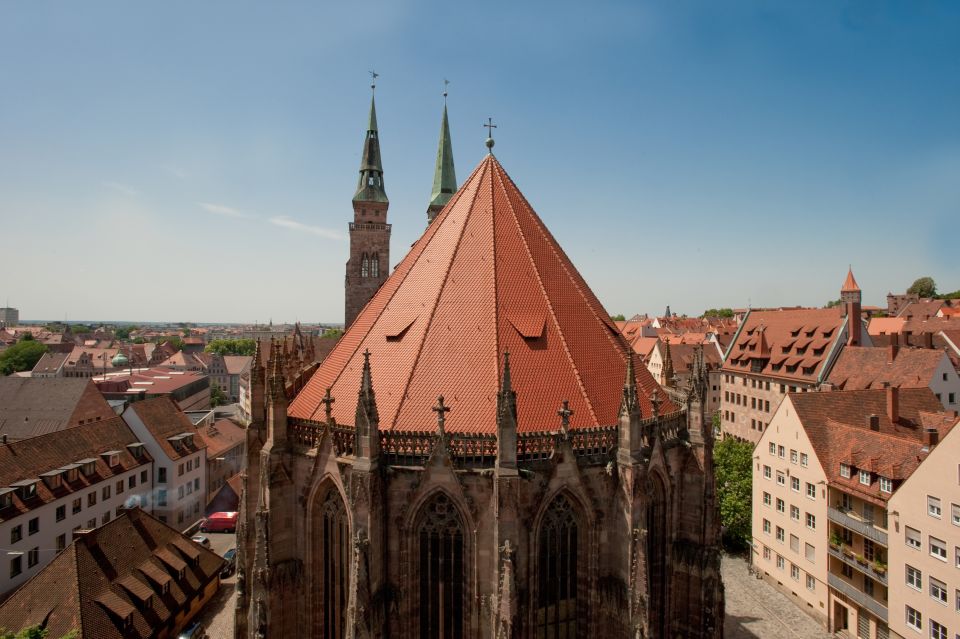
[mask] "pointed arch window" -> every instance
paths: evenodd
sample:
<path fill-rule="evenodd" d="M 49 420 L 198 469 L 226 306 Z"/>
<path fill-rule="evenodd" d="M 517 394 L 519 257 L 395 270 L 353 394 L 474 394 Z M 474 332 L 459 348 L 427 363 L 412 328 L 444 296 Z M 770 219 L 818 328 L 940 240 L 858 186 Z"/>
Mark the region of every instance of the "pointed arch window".
<path fill-rule="evenodd" d="M 419 636 L 423 639 L 462 639 L 464 619 L 464 529 L 462 520 L 454 505 L 445 494 L 439 493 L 429 501 L 425 507 L 417 532 L 419 563 Z"/>
<path fill-rule="evenodd" d="M 370 269 L 370 261 L 367 253 L 363 253 L 361 260 L 361 277 L 369 277 Z"/>
<path fill-rule="evenodd" d="M 371 277 L 379 277 L 379 260 L 378 253 L 373 253 L 370 259 L 370 271 Z"/>
<path fill-rule="evenodd" d="M 572 504 L 564 495 L 559 495 L 553 501 L 544 515 L 538 539 L 538 580 L 536 622 L 536 638 L 543 639 L 573 638 L 577 636 L 578 554 L 578 527 Z"/>
<path fill-rule="evenodd" d="M 344 639 L 346 630 L 346 614 L 349 583 L 350 549 L 349 525 L 344 503 L 337 489 L 331 488 L 327 493 L 316 515 L 314 542 L 314 553 L 315 561 L 313 573 L 315 577 L 313 609 L 315 614 L 314 631 L 311 635 L 325 639 Z"/>

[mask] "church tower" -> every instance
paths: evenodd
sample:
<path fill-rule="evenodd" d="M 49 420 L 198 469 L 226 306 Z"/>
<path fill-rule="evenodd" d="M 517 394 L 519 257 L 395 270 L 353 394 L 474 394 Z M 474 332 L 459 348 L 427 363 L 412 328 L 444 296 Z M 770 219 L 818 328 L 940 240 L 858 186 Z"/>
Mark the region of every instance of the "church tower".
<path fill-rule="evenodd" d="M 352 201 L 355 219 L 349 224 L 350 246 L 350 255 L 346 265 L 345 290 L 345 328 L 349 328 L 355 318 L 388 277 L 389 273 L 389 250 L 391 227 L 387 222 L 388 199 L 385 193 L 374 98 L 372 97 L 367 131 L 365 137 L 358 186 Z M 373 83 L 370 89 L 376 89 Z"/>
<path fill-rule="evenodd" d="M 449 201 L 457 189 L 457 183 L 455 173 L 451 139 L 449 128 L 446 102 L 447 96 L 446 89 L 443 94 L 444 98 L 444 103 L 436 161 L 435 173 L 433 183 L 430 202 L 427 211 L 428 225 L 433 222 L 436 216 Z"/>

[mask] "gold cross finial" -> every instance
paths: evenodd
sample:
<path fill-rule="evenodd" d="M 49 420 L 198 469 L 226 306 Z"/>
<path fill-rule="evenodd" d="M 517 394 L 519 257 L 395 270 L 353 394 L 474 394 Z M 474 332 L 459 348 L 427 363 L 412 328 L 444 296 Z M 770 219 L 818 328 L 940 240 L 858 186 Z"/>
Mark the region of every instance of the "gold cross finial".
<path fill-rule="evenodd" d="M 493 129 L 498 127 L 494 123 L 493 125 L 492 118 L 488 118 L 488 123 L 484 124 L 483 126 L 488 129 L 488 137 L 486 141 L 486 145 L 488 149 L 488 153 L 492 154 L 492 149 L 495 143 L 492 134 Z"/>

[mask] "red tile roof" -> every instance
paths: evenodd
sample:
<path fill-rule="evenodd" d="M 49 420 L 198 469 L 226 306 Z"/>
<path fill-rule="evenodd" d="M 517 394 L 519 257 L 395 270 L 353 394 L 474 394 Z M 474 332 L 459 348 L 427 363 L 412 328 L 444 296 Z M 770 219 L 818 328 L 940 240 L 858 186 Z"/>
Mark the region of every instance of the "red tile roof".
<path fill-rule="evenodd" d="M 203 438 L 199 436 L 198 430 L 187 415 L 171 400 L 166 397 L 159 397 L 132 403 L 128 409 L 133 411 L 152 435 L 168 457 L 173 460 L 191 455 L 207 446 Z M 190 433 L 195 435 L 191 445 L 184 441 L 180 450 L 176 450 L 168 438 L 173 437 L 183 433 Z"/>
<path fill-rule="evenodd" d="M 839 307 L 827 309 L 796 309 L 777 311 L 752 311 L 745 320 L 736 341 L 731 345 L 722 370 L 735 373 L 751 373 L 776 378 L 812 383 L 816 381 L 838 339 L 845 320 Z M 751 360 L 759 358 L 763 365 L 760 373 L 753 373 Z M 765 346 L 769 349 L 769 359 L 760 358 Z"/>
<path fill-rule="evenodd" d="M 880 503 L 887 497 L 880 493 L 876 477 L 870 486 L 859 483 L 855 470 L 863 469 L 896 481 L 904 480 L 913 472 L 929 451 L 923 445 L 922 432 L 923 427 L 937 428 L 941 440 L 958 420 L 953 413 L 944 413 L 941 405 L 929 388 L 897 389 L 900 419 L 894 424 L 887 414 L 887 389 L 806 393 L 790 393 L 789 397 L 830 482 L 847 491 Z M 851 479 L 840 475 L 841 462 L 854 468 Z M 868 420 L 871 415 L 878 416 L 879 431 L 869 429 Z"/>
<path fill-rule="evenodd" d="M 60 637 L 76 629 L 81 637 L 103 639 L 136 639 L 156 636 L 157 630 L 187 611 L 195 597 L 203 597 L 206 586 L 216 580 L 224 560 L 214 553 L 183 537 L 180 533 L 138 509 L 125 512 L 110 522 L 79 537 L 40 572 L 27 582 L 0 606 L 0 627 L 22 628 L 43 623 L 51 637 Z"/>
<path fill-rule="evenodd" d="M 218 419 L 213 425 L 200 427 L 197 430 L 201 438 L 207 446 L 207 458 L 212 459 L 220 456 L 224 452 L 244 443 L 246 438 L 246 430 L 229 419 Z"/>
<path fill-rule="evenodd" d="M 857 292 L 861 290 L 857 283 L 854 277 L 852 272 L 852 268 L 849 268 L 847 276 L 843 285 L 840 292 Z"/>
<path fill-rule="evenodd" d="M 83 423 L 109 419 L 116 415 L 89 378 L 32 378 L 12 377 L 0 377 L 0 432 L 12 439 L 23 439 L 73 427 Z"/>
<path fill-rule="evenodd" d="M 892 348 L 856 347 L 847 346 L 842 351 L 826 380 L 838 388 L 848 390 L 880 388 L 886 383 L 892 386 L 904 388 L 917 388 L 928 387 L 946 355 L 940 350 L 909 348 L 900 348 L 896 350 L 896 358 L 891 358 Z"/>
<path fill-rule="evenodd" d="M 436 430 L 436 415 L 431 409 L 441 393 L 452 410 L 446 421 L 448 431 L 494 432 L 503 353 L 510 351 L 512 377 L 518 404 L 518 428 L 522 431 L 556 429 L 561 400 L 570 400 L 573 428 L 616 424 L 625 374 L 628 349 L 614 323 L 560 247 L 493 155 L 487 157 L 433 222 L 358 317 L 289 408 L 293 418 L 323 419 L 321 399 L 328 386 L 337 400 L 332 411 L 338 423 L 353 423 L 365 349 L 369 349 L 381 429 Z M 658 386 L 644 366 L 634 366 L 644 415 L 652 414 L 648 397 Z"/>

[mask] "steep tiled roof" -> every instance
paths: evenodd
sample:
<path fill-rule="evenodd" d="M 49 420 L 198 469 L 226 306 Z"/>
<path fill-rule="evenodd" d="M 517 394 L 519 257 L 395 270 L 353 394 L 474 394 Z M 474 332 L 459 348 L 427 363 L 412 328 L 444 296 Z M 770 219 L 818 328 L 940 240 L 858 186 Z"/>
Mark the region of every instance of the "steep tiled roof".
<path fill-rule="evenodd" d="M 70 355 L 70 353 L 51 351 L 47 351 L 38 361 L 32 370 L 33 374 L 38 376 L 47 375 L 53 375 L 58 373 L 63 366 L 65 362 Z"/>
<path fill-rule="evenodd" d="M 208 459 L 216 458 L 223 452 L 243 443 L 246 437 L 245 429 L 228 419 L 219 419 L 211 425 L 197 428 L 200 437 L 206 443 Z"/>
<path fill-rule="evenodd" d="M 248 370 L 252 363 L 252 356 L 245 356 L 225 355 L 223 358 L 227 373 L 231 375 L 238 375 Z"/>
<path fill-rule="evenodd" d="M 382 429 L 435 430 L 436 416 L 431 409 L 441 393 L 452 410 L 446 419 L 449 431 L 493 432 L 504 351 L 509 351 L 514 389 L 517 393 L 519 430 L 554 429 L 558 423 L 557 410 L 563 399 L 571 402 L 573 428 L 616 423 L 629 351 L 614 323 L 560 247 L 495 158 L 491 154 L 478 167 L 370 301 L 289 408 L 293 418 L 323 419 L 321 399 L 328 386 L 337 400 L 332 411 L 338 423 L 353 424 L 365 349 L 371 352 L 372 377 Z M 635 366 L 643 415 L 650 415 L 649 395 L 658 387 L 644 366 Z"/>
<path fill-rule="evenodd" d="M 19 628 L 44 623 L 50 637 L 60 637 L 75 629 L 81 638 L 114 639 L 136 639 L 156 636 L 156 631 L 185 611 L 194 597 L 201 596 L 206 585 L 215 580 L 223 564 L 223 559 L 138 509 L 125 512 L 110 522 L 78 538 L 0 606 L 0 627 Z"/>
<path fill-rule="evenodd" d="M 882 388 L 884 383 L 903 388 L 919 388 L 929 386 L 939 366 L 946 355 L 938 350 L 911 348 L 900 348 L 896 350 L 896 357 L 891 359 L 892 348 L 852 347 L 848 346 L 843 349 L 826 380 L 838 388 L 848 390 Z"/>
<path fill-rule="evenodd" d="M 852 272 L 852 268 L 850 268 L 844 283 L 841 289 L 841 292 L 853 292 L 860 291 L 860 288 L 857 283 Z"/>
<path fill-rule="evenodd" d="M 86 378 L 48 378 L 0 377 L 0 432 L 12 439 L 22 439 L 72 427 L 82 423 L 107 419 L 114 416 L 112 409 L 90 380 Z"/>
<path fill-rule="evenodd" d="M 72 493 L 83 491 L 89 486 L 152 461 L 144 449 L 140 458 L 136 458 L 127 446 L 136 442 L 137 438 L 120 417 L 113 417 L 107 420 L 75 427 L 67 438 L 58 432 L 0 445 L 0 488 L 6 488 L 21 480 L 38 479 L 36 496 L 25 501 L 15 492 L 10 506 L 0 511 L 0 521 L 4 521 Z M 41 475 L 87 459 L 95 460 L 94 472 L 89 476 L 77 471 L 75 481 L 69 481 L 66 473 L 61 474 L 59 485 L 40 480 Z M 118 464 L 112 467 L 101 454 L 110 451 L 119 451 Z"/>
<path fill-rule="evenodd" d="M 868 326 L 868 333 L 872 336 L 886 334 L 886 335 L 897 334 L 901 332 L 906 321 L 904 318 L 896 317 L 874 317 L 870 319 Z"/>
<path fill-rule="evenodd" d="M 173 401 L 166 397 L 159 397 L 151 399 L 135 402 L 127 409 L 134 412 L 153 436 L 169 458 L 174 460 L 190 455 L 208 446 L 203 438 L 199 436 L 198 430 L 187 415 L 177 407 Z M 180 451 L 176 450 L 167 439 L 182 433 L 191 433 L 197 435 L 190 446 L 185 441 Z"/>
<path fill-rule="evenodd" d="M 824 309 L 797 309 L 777 311 L 752 311 L 745 320 L 737 339 L 731 346 L 723 367 L 725 371 L 740 373 L 754 373 L 752 360 L 759 358 L 763 366 L 757 374 L 789 380 L 815 382 L 826 363 L 831 350 L 839 338 L 845 319 L 840 308 Z M 763 344 L 769 346 L 769 359 L 760 357 Z"/>
<path fill-rule="evenodd" d="M 937 316 L 937 313 L 946 302 L 938 299 L 921 299 L 918 301 L 912 302 L 903 307 L 900 311 L 897 316 L 908 319 L 918 319 L 922 320 Z"/>
<path fill-rule="evenodd" d="M 958 420 L 951 414 L 944 414 L 940 403 L 929 388 L 897 390 L 900 420 L 892 423 L 887 413 L 887 390 L 860 390 L 811 393 L 791 393 L 789 397 L 825 471 L 830 482 L 850 492 L 875 501 L 884 499 L 876 480 L 869 486 L 859 483 L 855 470 L 863 469 L 896 481 L 906 479 L 927 455 L 922 439 L 922 427 L 936 427 L 941 439 Z M 855 468 L 851 478 L 840 477 L 841 462 Z M 868 420 L 871 415 L 877 415 L 880 430 L 874 431 L 869 428 Z"/>

